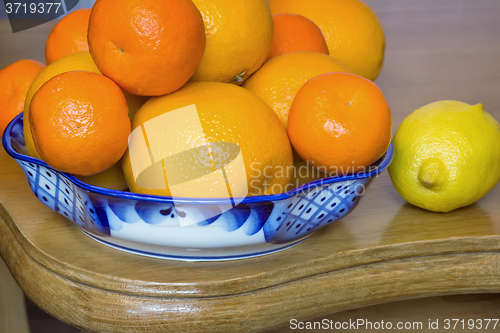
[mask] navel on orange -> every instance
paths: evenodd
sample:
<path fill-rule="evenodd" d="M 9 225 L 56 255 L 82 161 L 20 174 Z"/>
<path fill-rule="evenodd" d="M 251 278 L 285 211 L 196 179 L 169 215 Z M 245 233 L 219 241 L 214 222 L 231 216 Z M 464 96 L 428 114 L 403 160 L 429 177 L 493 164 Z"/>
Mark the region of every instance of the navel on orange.
<path fill-rule="evenodd" d="M 381 90 L 371 81 L 355 74 L 335 72 L 323 74 L 313 78 L 304 84 L 297 94 L 290 109 L 288 133 L 293 147 L 303 159 L 309 162 L 315 167 L 329 174 L 347 174 L 364 171 L 381 157 L 388 148 L 391 140 L 392 130 L 392 120 L 390 108 Z"/>
<path fill-rule="evenodd" d="M 109 168 L 119 161 L 128 146 L 128 137 L 130 133 L 130 121 L 128 115 L 128 107 L 124 96 L 120 88 L 111 80 L 103 75 L 81 71 L 74 71 L 61 74 L 47 81 L 36 93 L 31 101 L 29 117 L 29 124 L 36 148 L 41 157 L 47 164 L 60 171 L 85 176 L 101 172 Z"/>

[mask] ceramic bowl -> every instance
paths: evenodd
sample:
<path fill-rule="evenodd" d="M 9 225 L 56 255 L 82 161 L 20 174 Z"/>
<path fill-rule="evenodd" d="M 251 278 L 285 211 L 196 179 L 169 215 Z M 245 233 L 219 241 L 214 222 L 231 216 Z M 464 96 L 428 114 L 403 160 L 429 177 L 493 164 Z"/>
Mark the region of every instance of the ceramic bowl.
<path fill-rule="evenodd" d="M 54 170 L 41 160 L 27 156 L 23 132 L 23 117 L 21 113 L 6 128 L 3 138 L 3 144 L 9 155 L 13 157 L 23 170 L 34 194 L 43 204 L 74 222 L 79 229 L 94 240 L 117 249 L 141 255 L 174 260 L 199 261 L 231 260 L 259 256 L 286 249 L 303 241 L 319 229 L 325 227 L 347 215 L 357 206 L 372 180 L 388 167 L 393 157 L 392 143 L 383 157 L 364 173 L 323 179 L 312 182 L 286 193 L 245 198 L 236 206 L 228 210 L 226 200 L 212 199 L 175 198 L 175 204 L 171 197 L 146 195 L 106 189 L 86 184 L 71 175 Z"/>

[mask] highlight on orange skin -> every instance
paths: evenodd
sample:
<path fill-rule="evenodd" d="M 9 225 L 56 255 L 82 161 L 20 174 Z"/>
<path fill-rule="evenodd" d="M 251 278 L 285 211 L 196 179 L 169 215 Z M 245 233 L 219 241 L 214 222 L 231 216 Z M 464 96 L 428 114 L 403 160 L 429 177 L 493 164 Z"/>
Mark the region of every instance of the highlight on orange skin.
<path fill-rule="evenodd" d="M 47 81 L 35 94 L 30 105 L 29 120 L 30 128 L 37 151 L 45 162 L 56 169 L 61 171 L 83 176 L 89 176 L 108 169 L 120 160 L 128 146 L 128 139 L 131 129 L 127 103 L 121 89 L 110 79 L 102 75 L 81 71 L 74 71 L 61 74 Z"/>
<path fill-rule="evenodd" d="M 294 14 L 287 14 L 283 13 L 273 15 L 273 20 L 274 30 L 272 47 L 269 55 L 268 60 L 277 56 L 298 51 L 308 51 L 329 54 L 327 43 L 319 27 L 309 19 L 303 16 Z"/>
<path fill-rule="evenodd" d="M 2 136 L 5 129 L 11 120 L 23 111 L 26 95 L 28 90 L 36 76 L 44 69 L 44 65 L 36 61 L 27 59 L 23 59 L 13 63 L 0 70 L 0 137 Z"/>
<path fill-rule="evenodd" d="M 305 83 L 296 95 L 290 110 L 288 122 L 288 134 L 293 147 L 303 159 L 308 161 L 315 167 L 333 174 L 347 174 L 362 171 L 375 162 L 384 154 L 390 144 L 392 133 L 392 118 L 390 108 L 382 92 L 372 81 L 351 73 L 332 72 L 317 76 Z"/>

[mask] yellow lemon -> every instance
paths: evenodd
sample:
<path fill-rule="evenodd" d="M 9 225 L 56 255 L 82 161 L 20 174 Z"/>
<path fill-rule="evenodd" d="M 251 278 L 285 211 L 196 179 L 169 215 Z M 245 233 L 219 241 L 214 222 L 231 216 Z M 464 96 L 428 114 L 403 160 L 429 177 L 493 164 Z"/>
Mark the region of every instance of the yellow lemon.
<path fill-rule="evenodd" d="M 398 129 L 394 138 L 395 157 L 389 168 L 389 174 L 396 189 L 403 198 L 413 205 L 436 212 L 448 212 L 472 204 L 488 193 L 500 181 L 500 124 L 484 110 L 482 104 L 472 105 L 456 101 L 438 101 L 419 108 L 406 118 Z"/>

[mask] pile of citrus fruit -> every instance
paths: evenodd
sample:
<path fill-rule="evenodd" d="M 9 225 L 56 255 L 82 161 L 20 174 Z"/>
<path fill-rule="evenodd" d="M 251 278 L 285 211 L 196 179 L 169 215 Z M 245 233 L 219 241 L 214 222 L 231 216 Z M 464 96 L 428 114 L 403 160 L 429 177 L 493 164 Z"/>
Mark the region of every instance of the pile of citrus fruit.
<path fill-rule="evenodd" d="M 72 174 L 93 185 L 148 194 L 172 195 L 175 186 L 183 181 L 186 197 L 217 197 L 216 185 L 221 178 L 206 175 L 222 173 L 232 194 L 245 193 L 252 195 L 280 193 L 294 188 L 292 167 L 306 163 L 327 175 L 351 174 L 362 171 L 383 156 L 391 141 L 392 123 L 390 108 L 381 91 L 373 82 L 382 68 L 385 43 L 382 28 L 374 12 L 359 0 L 140 0 L 97 0 L 92 9 L 77 10 L 62 18 L 48 36 L 45 53 L 47 66 L 28 60 L 17 62 L 0 71 L 0 82 L 8 95 L 1 97 L 0 126 L 2 130 L 15 115 L 24 110 L 24 133 L 28 153 L 58 170 Z"/>

